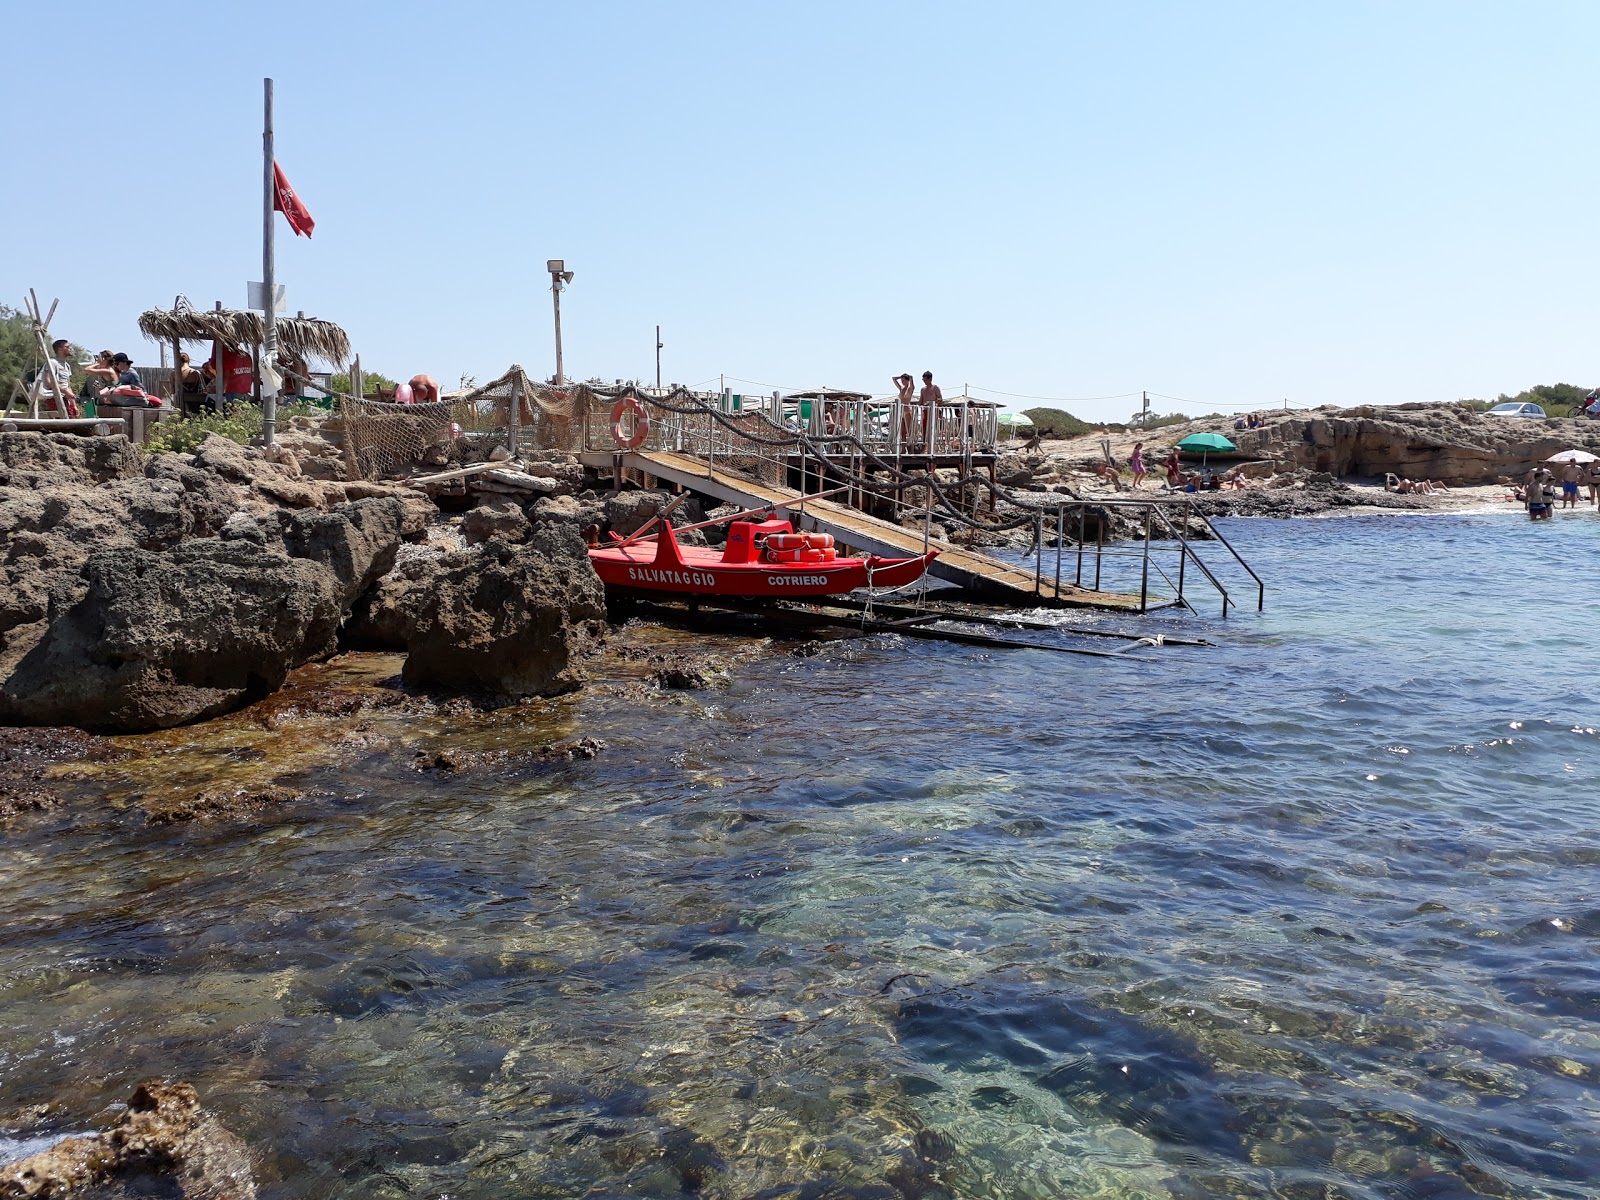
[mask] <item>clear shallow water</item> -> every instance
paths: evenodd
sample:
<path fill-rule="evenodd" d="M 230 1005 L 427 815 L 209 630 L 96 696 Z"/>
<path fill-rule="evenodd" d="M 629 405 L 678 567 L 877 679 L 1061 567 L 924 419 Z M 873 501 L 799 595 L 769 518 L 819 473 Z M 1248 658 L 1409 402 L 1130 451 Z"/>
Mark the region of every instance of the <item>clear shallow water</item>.
<path fill-rule="evenodd" d="M 162 769 L 203 780 L 261 744 L 289 782 L 321 793 L 262 823 L 144 827 L 117 785 L 92 784 L 62 816 L 14 824 L 0 849 L 0 1114 L 56 1099 L 74 1130 L 153 1072 L 182 1076 L 256 1149 L 266 1197 L 575 1196 L 1592 1197 L 1600 1171 L 1600 690 L 1589 656 L 1600 520 L 1584 513 L 1536 528 L 1503 516 L 1236 522 L 1228 530 L 1271 586 L 1265 615 L 1152 618 L 1152 627 L 1214 638 L 1217 649 L 1165 648 L 1128 663 L 877 638 L 744 662 L 725 688 L 646 703 L 597 691 L 541 710 L 480 719 L 364 717 L 366 748 L 335 720 L 264 730 L 243 720 L 178 734 Z M 503 750 L 580 732 L 610 743 L 595 762 L 415 772 L 414 749 Z"/>

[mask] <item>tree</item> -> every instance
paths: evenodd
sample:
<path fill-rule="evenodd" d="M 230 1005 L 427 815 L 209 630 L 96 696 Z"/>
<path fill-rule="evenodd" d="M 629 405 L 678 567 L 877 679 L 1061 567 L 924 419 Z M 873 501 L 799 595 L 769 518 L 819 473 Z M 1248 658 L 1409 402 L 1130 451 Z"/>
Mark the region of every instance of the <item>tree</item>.
<path fill-rule="evenodd" d="M 364 369 L 362 375 L 364 389 L 369 390 L 381 390 L 391 391 L 398 386 L 396 381 L 380 373 Z M 351 395 L 351 379 L 348 373 L 331 375 L 330 387 L 334 392 L 345 395 Z"/>
<path fill-rule="evenodd" d="M 0 304 L 0 406 L 12 393 L 13 388 L 19 384 L 26 386 L 29 373 L 41 365 L 31 320 L 26 313 Z M 72 386 L 74 393 L 81 391 L 84 375 L 77 363 L 84 355 L 82 348 L 74 344 L 70 346 L 73 363 Z"/>

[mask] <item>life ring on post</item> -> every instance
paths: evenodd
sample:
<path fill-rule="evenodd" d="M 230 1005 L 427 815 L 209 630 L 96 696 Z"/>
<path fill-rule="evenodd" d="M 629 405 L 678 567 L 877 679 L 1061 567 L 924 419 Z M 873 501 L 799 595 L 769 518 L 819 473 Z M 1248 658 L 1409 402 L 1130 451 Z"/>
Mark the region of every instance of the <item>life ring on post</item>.
<path fill-rule="evenodd" d="M 643 444 L 649 434 L 649 417 L 644 407 L 634 396 L 625 396 L 617 401 L 611 409 L 610 433 L 619 447 L 630 450 L 635 449 Z M 631 436 L 625 435 L 623 423 L 625 414 L 633 413 L 633 430 Z"/>

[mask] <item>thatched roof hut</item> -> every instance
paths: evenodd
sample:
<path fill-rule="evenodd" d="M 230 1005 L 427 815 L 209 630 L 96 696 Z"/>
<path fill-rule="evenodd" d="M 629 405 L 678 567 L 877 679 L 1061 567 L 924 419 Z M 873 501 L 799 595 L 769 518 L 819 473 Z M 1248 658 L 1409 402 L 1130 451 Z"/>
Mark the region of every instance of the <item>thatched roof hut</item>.
<path fill-rule="evenodd" d="M 254 311 L 180 309 L 173 310 L 151 309 L 139 317 L 139 330 L 148 338 L 162 343 L 220 341 L 232 347 L 259 346 L 265 338 L 264 314 Z M 275 322 L 278 345 L 285 354 L 305 360 L 316 359 L 336 367 L 343 367 L 352 359 L 348 335 L 337 324 L 317 318 L 279 317 Z"/>

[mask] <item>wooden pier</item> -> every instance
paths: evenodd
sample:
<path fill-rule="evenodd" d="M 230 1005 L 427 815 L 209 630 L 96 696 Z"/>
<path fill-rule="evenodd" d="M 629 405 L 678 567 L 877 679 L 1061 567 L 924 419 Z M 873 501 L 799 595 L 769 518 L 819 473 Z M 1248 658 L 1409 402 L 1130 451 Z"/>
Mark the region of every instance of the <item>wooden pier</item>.
<path fill-rule="evenodd" d="M 925 544 L 942 551 L 928 572 L 935 577 L 960 586 L 976 598 L 1009 606 L 1084 607 L 1131 612 L 1142 611 L 1139 595 L 1098 591 L 1063 582 L 1058 589 L 1052 577 L 1037 578 L 1034 572 L 934 538 Z M 617 452 L 587 451 L 579 456 L 586 466 L 599 469 L 621 468 L 647 474 L 727 503 L 754 509 L 797 499 L 802 493 L 784 486 L 754 482 L 716 469 L 696 457 L 659 450 Z M 894 558 L 923 553 L 925 540 L 914 531 L 838 503 L 813 500 L 784 513 L 800 529 L 831 533 L 841 545 Z M 1165 607 L 1168 600 L 1146 603 L 1145 608 Z"/>

